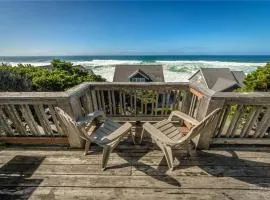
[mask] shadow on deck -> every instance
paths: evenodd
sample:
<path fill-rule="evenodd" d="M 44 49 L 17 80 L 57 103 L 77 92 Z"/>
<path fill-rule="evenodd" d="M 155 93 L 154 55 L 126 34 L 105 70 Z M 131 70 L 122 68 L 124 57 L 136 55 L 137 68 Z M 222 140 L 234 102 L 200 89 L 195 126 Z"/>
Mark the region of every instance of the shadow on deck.
<path fill-rule="evenodd" d="M 0 199 L 101 199 L 157 199 L 161 198 L 174 199 L 263 199 L 270 199 L 270 147 L 259 148 L 255 147 L 242 148 L 236 147 L 215 148 L 207 151 L 200 151 L 188 158 L 185 150 L 176 150 L 175 171 L 169 172 L 162 152 L 149 143 L 141 146 L 122 143 L 111 155 L 106 172 L 102 172 L 100 168 L 102 153 L 99 147 L 93 145 L 93 151 L 87 156 L 83 156 L 83 152 L 79 150 L 71 150 L 61 147 L 50 148 L 44 147 L 5 147 L 0 152 L 1 167 L 0 172 Z"/>
<path fill-rule="evenodd" d="M 26 156 L 16 155 L 10 160 L 6 163 L 1 166 L 0 171 L 0 195 L 1 199 L 28 199 L 42 181 L 42 179 L 31 179 L 31 177 L 42 162 L 46 156 Z M 24 188 L 25 186 L 29 186 L 26 191 Z"/>

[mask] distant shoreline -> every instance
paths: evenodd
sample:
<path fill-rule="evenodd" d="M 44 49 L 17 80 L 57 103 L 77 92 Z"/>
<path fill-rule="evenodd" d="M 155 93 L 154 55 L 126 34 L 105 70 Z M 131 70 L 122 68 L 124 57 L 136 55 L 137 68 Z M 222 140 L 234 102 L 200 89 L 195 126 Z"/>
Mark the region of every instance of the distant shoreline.
<path fill-rule="evenodd" d="M 56 56 L 0 56 L 0 61 L 13 62 L 40 62 L 49 61 L 55 58 L 58 58 L 63 60 L 76 61 L 80 61 L 85 60 L 83 61 L 104 60 L 132 60 L 153 61 L 159 60 L 164 61 L 199 61 L 197 60 L 206 61 L 217 61 L 232 62 L 230 61 L 239 62 L 265 62 L 270 61 L 270 55 L 79 55 L 61 56 L 54 55 Z"/>
<path fill-rule="evenodd" d="M 270 59 L 270 55 L 239 55 L 241 56 L 233 55 L 232 56 L 226 55 L 201 55 L 203 56 L 195 55 L 156 55 L 152 56 L 142 55 L 137 56 L 133 55 L 125 56 L 119 56 L 113 55 L 115 56 L 24 56 L 20 57 L 16 56 L 12 57 L 0 57 L 0 62 L 6 62 L 16 66 L 18 63 L 27 64 L 31 64 L 35 66 L 44 66 L 49 65 L 51 60 L 54 58 L 59 58 L 62 60 L 69 61 L 76 65 L 80 65 L 88 69 L 90 69 L 96 74 L 105 77 L 108 81 L 112 81 L 114 72 L 114 66 L 118 64 L 162 64 L 163 66 L 165 81 L 187 81 L 187 79 L 201 67 L 208 68 L 218 67 L 219 68 L 229 68 L 232 70 L 239 70 L 248 73 L 255 70 L 259 66 L 264 66 Z"/>

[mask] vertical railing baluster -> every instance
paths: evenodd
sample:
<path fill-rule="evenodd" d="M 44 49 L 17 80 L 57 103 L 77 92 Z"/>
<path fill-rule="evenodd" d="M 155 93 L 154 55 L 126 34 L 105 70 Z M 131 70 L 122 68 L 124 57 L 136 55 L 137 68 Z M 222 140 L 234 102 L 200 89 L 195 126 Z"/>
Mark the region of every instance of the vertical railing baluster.
<path fill-rule="evenodd" d="M 5 110 L 9 113 L 7 113 L 11 119 L 14 124 L 15 127 L 20 136 L 26 135 L 26 131 L 22 121 L 15 107 L 15 105 L 7 105 L 6 107 L 7 109 Z"/>
<path fill-rule="evenodd" d="M 90 113 L 94 111 L 93 104 L 91 96 L 91 91 L 89 90 L 87 90 L 85 95 L 86 101 L 86 106 L 88 113 Z"/>
<path fill-rule="evenodd" d="M 37 104 L 38 105 L 34 105 L 34 109 L 37 116 L 41 124 L 41 125 L 44 130 L 45 135 L 53 135 L 53 132 L 50 125 L 47 117 L 44 111 L 43 105 Z"/>
<path fill-rule="evenodd" d="M 166 94 L 163 90 L 162 92 L 162 102 L 161 115 L 164 115 L 164 111 L 166 98 Z"/>
<path fill-rule="evenodd" d="M 137 116 L 137 112 L 138 114 L 137 109 L 137 90 L 135 90 L 134 97 L 134 104 L 135 116 Z"/>
<path fill-rule="evenodd" d="M 97 92 L 97 98 L 98 108 L 99 110 L 103 110 L 102 105 L 101 99 L 100 95 L 101 97 L 100 90 L 95 91 Z"/>
<path fill-rule="evenodd" d="M 126 112 L 126 103 L 127 105 L 126 98 L 126 93 L 124 91 L 123 98 L 124 111 L 124 115 L 128 114 Z"/>
<path fill-rule="evenodd" d="M 112 90 L 112 95 L 113 109 L 113 113 L 114 111 L 113 115 L 114 115 L 118 114 L 116 112 L 116 105 L 115 101 L 116 103 L 115 96 L 115 90 Z"/>
<path fill-rule="evenodd" d="M 98 109 L 97 99 L 96 92 L 93 88 L 91 91 L 91 92 L 93 107 L 93 111 L 97 111 L 99 108 Z"/>
<path fill-rule="evenodd" d="M 158 107 L 159 93 L 157 89 L 156 93 L 156 97 L 155 110 L 155 116 L 157 116 L 158 112 Z"/>
<path fill-rule="evenodd" d="M 245 124 L 242 130 L 241 129 L 240 137 L 245 138 L 243 137 L 248 137 L 251 130 L 252 129 L 255 122 L 258 118 L 262 110 L 262 106 L 255 106 L 249 116 L 246 123 Z"/>
<path fill-rule="evenodd" d="M 38 125 L 34 118 L 30 108 L 28 104 L 24 104 L 26 105 L 21 105 L 21 108 L 23 116 L 28 125 L 30 130 L 32 134 L 32 135 L 36 136 L 39 136 L 41 133 L 38 127 Z"/>
<path fill-rule="evenodd" d="M 57 119 L 55 111 L 52 105 L 48 105 L 49 111 L 52 117 L 52 119 L 57 131 L 60 135 L 65 135 L 65 134 L 61 127 L 59 126 L 58 119 Z"/>
<path fill-rule="evenodd" d="M 4 106 L 0 106 L 0 121 L 2 126 L 4 130 L 6 135 L 9 136 L 14 136 L 14 133 L 11 127 L 8 123 L 8 120 L 4 113 L 3 108 L 4 110 Z"/>
<path fill-rule="evenodd" d="M 112 103 L 111 94 L 111 90 L 108 90 L 108 101 L 109 105 L 110 115 L 113 115 L 112 110 Z"/>
<path fill-rule="evenodd" d="M 242 105 L 238 105 L 237 108 L 236 114 L 235 112 L 234 115 L 230 123 L 230 125 L 226 133 L 226 136 L 229 137 L 234 137 L 235 135 L 235 131 L 237 127 L 237 123 L 241 117 L 241 114 L 242 116 L 244 106 Z"/>
<path fill-rule="evenodd" d="M 165 115 L 168 115 L 169 104 L 170 96 L 170 92 L 168 89 L 166 92 L 166 99 L 165 106 L 166 104 L 165 109 Z"/>
<path fill-rule="evenodd" d="M 255 139 L 257 137 L 261 138 L 264 137 L 265 134 L 270 125 L 270 106 L 268 107 L 267 107 L 263 117 L 261 120 L 261 121 L 258 125 L 258 126 L 254 135 Z"/>
<path fill-rule="evenodd" d="M 102 90 L 101 91 L 101 97 L 102 101 L 101 99 L 102 103 L 102 110 L 106 113 L 104 114 L 108 114 L 105 112 L 107 112 L 106 108 L 106 104 L 104 96 L 104 92 L 106 91 Z"/>
<path fill-rule="evenodd" d="M 120 90 L 119 94 L 120 106 L 119 110 L 120 114 L 120 115 L 124 115 L 123 110 L 123 105 L 122 100 L 123 102 L 122 97 L 122 93 Z"/>
<path fill-rule="evenodd" d="M 155 95 L 155 91 L 153 89 L 151 99 L 151 116 L 155 115 L 154 114 L 154 108 L 155 104 L 154 106 L 155 102 L 155 97 L 154 99 Z"/>

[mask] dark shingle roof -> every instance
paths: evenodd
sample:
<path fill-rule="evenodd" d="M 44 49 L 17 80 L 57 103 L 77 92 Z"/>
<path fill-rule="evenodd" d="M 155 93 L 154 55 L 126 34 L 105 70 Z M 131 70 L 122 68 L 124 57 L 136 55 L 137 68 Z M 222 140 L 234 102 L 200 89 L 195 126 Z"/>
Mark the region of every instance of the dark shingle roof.
<path fill-rule="evenodd" d="M 243 82 L 246 76 L 245 75 L 243 71 L 232 71 L 232 73 L 240 86 L 243 87 L 244 86 Z"/>
<path fill-rule="evenodd" d="M 129 77 L 137 72 L 138 72 L 145 75 L 150 78 L 153 82 L 164 82 L 164 78 L 162 65 L 116 65 L 114 75 L 113 82 L 129 82 Z"/>
<path fill-rule="evenodd" d="M 241 87 L 243 86 L 243 81 L 245 77 L 245 76 L 244 72 L 240 71 L 232 71 L 228 68 L 201 68 L 200 70 L 209 89 L 211 89 L 215 91 L 224 91 L 227 89 L 234 87 L 234 86 Z M 195 73 L 196 75 L 199 71 Z M 188 79 L 191 79 L 194 75 L 190 78 Z"/>

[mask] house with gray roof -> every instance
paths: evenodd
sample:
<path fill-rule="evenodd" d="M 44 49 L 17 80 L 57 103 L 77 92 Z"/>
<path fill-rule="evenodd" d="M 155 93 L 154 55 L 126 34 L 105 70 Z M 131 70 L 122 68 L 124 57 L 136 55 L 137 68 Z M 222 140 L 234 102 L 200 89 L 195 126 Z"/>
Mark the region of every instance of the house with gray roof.
<path fill-rule="evenodd" d="M 113 82 L 164 82 L 164 77 L 162 65 L 116 65 L 113 80 Z"/>
<path fill-rule="evenodd" d="M 228 68 L 201 68 L 201 69 L 197 71 L 194 75 L 189 78 L 190 83 L 196 84 L 197 85 L 199 84 L 207 88 L 215 91 L 216 92 L 229 92 L 241 87 L 243 87 L 243 81 L 245 77 L 245 76 L 244 72 L 240 71 L 232 71 Z"/>

